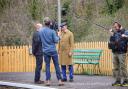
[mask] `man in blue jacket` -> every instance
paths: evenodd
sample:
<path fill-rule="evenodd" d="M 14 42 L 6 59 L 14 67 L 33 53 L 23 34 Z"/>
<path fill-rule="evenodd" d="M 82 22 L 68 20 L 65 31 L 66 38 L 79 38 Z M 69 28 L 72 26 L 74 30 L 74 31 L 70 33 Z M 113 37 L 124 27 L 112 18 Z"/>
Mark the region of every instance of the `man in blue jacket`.
<path fill-rule="evenodd" d="M 116 80 L 112 85 L 113 86 L 128 86 L 128 76 L 126 64 L 126 55 L 127 49 L 128 39 L 125 33 L 126 31 L 123 29 L 121 29 L 121 25 L 117 22 L 116 21 L 113 25 L 113 26 L 115 30 L 114 33 L 111 29 L 111 32 L 112 36 L 110 38 L 109 48 L 112 49 L 113 57 L 113 73 Z M 123 78 L 123 84 L 121 81 Z"/>
<path fill-rule="evenodd" d="M 57 80 L 58 78 L 59 84 L 60 86 L 64 84 L 61 82 L 61 74 L 59 65 L 58 60 L 58 54 L 56 48 L 56 43 L 58 43 L 60 39 L 59 35 L 58 37 L 55 31 L 51 29 L 50 28 L 51 21 L 50 20 L 47 16 L 45 19 L 44 17 L 44 22 L 45 26 L 40 30 L 40 35 L 43 47 L 44 58 L 46 66 L 46 85 L 49 86 L 50 86 L 50 80 L 51 76 L 50 69 L 50 62 L 51 58 L 52 58 L 55 68 L 56 72 Z"/>

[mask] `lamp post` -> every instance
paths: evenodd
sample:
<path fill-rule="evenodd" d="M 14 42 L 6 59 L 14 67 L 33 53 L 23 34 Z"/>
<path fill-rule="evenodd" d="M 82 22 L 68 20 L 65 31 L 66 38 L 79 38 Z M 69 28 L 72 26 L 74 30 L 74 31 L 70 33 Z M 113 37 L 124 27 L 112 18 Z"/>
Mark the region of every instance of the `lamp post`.
<path fill-rule="evenodd" d="M 58 1 L 58 29 L 60 27 L 61 23 L 61 4 L 60 0 L 56 0 Z"/>

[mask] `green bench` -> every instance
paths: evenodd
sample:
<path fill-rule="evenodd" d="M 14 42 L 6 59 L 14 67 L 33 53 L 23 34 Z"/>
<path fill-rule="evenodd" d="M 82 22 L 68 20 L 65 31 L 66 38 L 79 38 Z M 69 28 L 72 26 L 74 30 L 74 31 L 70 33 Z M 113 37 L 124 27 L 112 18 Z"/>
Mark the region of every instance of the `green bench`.
<path fill-rule="evenodd" d="M 73 60 L 74 64 L 78 64 L 77 71 L 78 71 L 80 66 L 81 66 L 83 73 L 84 71 L 84 66 L 82 65 L 86 64 L 90 64 L 94 65 L 93 68 L 93 72 L 95 69 L 97 65 L 100 75 L 101 73 L 99 63 L 101 55 L 103 50 L 97 49 L 74 49 L 73 52 Z"/>

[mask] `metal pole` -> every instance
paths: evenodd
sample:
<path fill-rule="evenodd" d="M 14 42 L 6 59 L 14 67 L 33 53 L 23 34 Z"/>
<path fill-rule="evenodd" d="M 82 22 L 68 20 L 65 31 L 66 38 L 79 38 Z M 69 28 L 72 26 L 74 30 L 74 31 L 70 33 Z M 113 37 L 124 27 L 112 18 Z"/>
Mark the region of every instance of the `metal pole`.
<path fill-rule="evenodd" d="M 61 4 L 60 0 L 58 0 L 58 29 L 60 27 L 61 23 Z"/>

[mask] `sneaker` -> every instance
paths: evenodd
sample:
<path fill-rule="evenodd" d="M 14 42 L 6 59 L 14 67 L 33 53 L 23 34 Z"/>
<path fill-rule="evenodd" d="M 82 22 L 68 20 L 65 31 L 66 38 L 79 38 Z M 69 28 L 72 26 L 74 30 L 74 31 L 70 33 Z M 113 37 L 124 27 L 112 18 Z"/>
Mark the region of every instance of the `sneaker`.
<path fill-rule="evenodd" d="M 62 82 L 67 82 L 67 79 L 62 79 Z"/>
<path fill-rule="evenodd" d="M 119 81 L 117 81 L 113 83 L 112 86 L 121 86 L 121 82 Z"/>
<path fill-rule="evenodd" d="M 50 85 L 50 80 L 47 80 L 45 83 L 46 86 L 50 86 L 51 84 Z"/>
<path fill-rule="evenodd" d="M 69 82 L 73 82 L 75 80 L 71 79 L 70 78 Z"/>
<path fill-rule="evenodd" d="M 59 82 L 58 86 L 63 86 L 65 84 L 61 81 L 63 80 L 59 80 Z"/>
<path fill-rule="evenodd" d="M 40 81 L 36 81 L 33 83 L 38 84 L 44 84 L 44 81 L 38 80 Z"/>
<path fill-rule="evenodd" d="M 128 81 L 124 81 L 122 84 L 123 87 L 128 87 Z"/>

